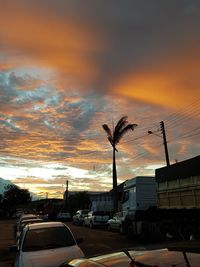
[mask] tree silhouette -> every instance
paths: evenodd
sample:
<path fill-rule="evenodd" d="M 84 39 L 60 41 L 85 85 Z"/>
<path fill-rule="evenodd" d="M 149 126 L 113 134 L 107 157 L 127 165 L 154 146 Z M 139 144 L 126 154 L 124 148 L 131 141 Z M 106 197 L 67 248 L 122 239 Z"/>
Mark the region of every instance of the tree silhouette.
<path fill-rule="evenodd" d="M 107 133 L 108 139 L 111 144 L 113 148 L 113 203 L 114 211 L 117 211 L 118 209 L 118 201 L 117 182 L 117 178 L 116 161 L 115 152 L 119 150 L 116 149 L 116 146 L 124 135 L 129 131 L 131 130 L 133 131 L 137 125 L 138 124 L 128 124 L 128 118 L 127 116 L 123 116 L 118 122 L 115 127 L 113 131 L 109 128 L 107 124 L 103 124 L 102 126 L 106 133 Z"/>
<path fill-rule="evenodd" d="M 31 202 L 31 197 L 30 192 L 26 189 L 22 189 L 15 185 L 8 185 L 4 188 L 6 189 L 4 193 L 3 202 L 4 210 L 9 213 L 11 213 L 16 209 L 17 205 L 23 204 L 27 204 Z"/>
<path fill-rule="evenodd" d="M 74 214 L 77 210 L 82 209 L 89 209 L 91 205 L 90 197 L 88 193 L 89 192 L 83 191 L 69 196 L 68 201 L 68 206 L 70 213 Z"/>

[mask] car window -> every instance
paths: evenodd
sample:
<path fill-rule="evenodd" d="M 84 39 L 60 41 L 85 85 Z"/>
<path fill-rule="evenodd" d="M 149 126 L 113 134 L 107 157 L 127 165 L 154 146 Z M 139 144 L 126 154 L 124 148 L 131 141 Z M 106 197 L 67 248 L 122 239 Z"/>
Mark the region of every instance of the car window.
<path fill-rule="evenodd" d="M 34 229 L 27 231 L 24 241 L 22 249 L 22 251 L 30 251 L 48 249 L 62 247 L 75 245 L 75 241 L 69 230 L 65 227 L 51 227 L 53 228 L 39 229 Z"/>
<path fill-rule="evenodd" d="M 100 216 L 102 216 L 107 215 L 108 217 L 109 213 L 110 212 L 100 211 L 95 211 L 94 210 L 93 215 Z"/>
<path fill-rule="evenodd" d="M 88 210 L 84 210 L 83 209 L 82 214 L 88 214 Z"/>

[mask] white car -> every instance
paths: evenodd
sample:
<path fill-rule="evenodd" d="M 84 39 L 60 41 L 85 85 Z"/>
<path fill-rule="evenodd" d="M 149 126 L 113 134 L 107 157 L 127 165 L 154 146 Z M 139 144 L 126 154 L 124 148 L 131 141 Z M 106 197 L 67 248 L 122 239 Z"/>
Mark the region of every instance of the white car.
<path fill-rule="evenodd" d="M 83 225 L 85 226 L 89 226 L 91 228 L 98 227 L 102 226 L 103 227 L 107 226 L 108 221 L 110 217 L 110 212 L 104 211 L 90 211 L 86 217 L 84 217 L 84 220 Z"/>
<path fill-rule="evenodd" d="M 83 252 L 77 244 L 80 240 L 75 240 L 74 236 L 68 227 L 61 222 L 44 222 L 42 223 L 37 223 L 28 225 L 24 228 L 22 233 L 20 237 L 18 245 L 12 247 L 11 251 L 17 251 L 16 256 L 15 263 L 15 267 L 53 267 L 57 267 L 63 263 L 75 258 L 81 257 L 81 258 L 85 256 Z"/>
<path fill-rule="evenodd" d="M 23 221 L 29 219 L 38 218 L 38 216 L 34 214 L 22 214 L 18 219 L 16 222 L 15 228 L 17 232 L 19 227 L 19 226 L 22 222 Z"/>
<path fill-rule="evenodd" d="M 60 211 L 57 215 L 57 220 L 64 221 L 70 221 L 71 219 L 71 214 L 69 212 L 65 211 Z"/>
<path fill-rule="evenodd" d="M 108 229 L 110 232 L 111 230 L 120 232 L 121 234 L 124 233 L 124 226 L 123 224 L 126 213 L 126 212 L 121 211 L 123 212 L 118 212 L 114 214 L 112 218 L 108 220 L 107 230 Z"/>
<path fill-rule="evenodd" d="M 72 220 L 73 224 L 82 225 L 84 221 L 84 219 L 87 215 L 89 211 L 90 210 L 78 210 L 74 216 L 73 215 Z"/>
<path fill-rule="evenodd" d="M 18 219 L 16 223 L 17 223 L 18 226 L 23 220 L 34 218 L 38 218 L 38 216 L 34 214 L 22 214 Z"/>
<path fill-rule="evenodd" d="M 21 234 L 21 231 L 22 233 L 24 227 L 28 224 L 43 222 L 43 220 L 39 218 L 29 218 L 31 219 L 26 219 L 21 221 L 19 225 L 17 226 L 16 239 L 18 240 Z"/>

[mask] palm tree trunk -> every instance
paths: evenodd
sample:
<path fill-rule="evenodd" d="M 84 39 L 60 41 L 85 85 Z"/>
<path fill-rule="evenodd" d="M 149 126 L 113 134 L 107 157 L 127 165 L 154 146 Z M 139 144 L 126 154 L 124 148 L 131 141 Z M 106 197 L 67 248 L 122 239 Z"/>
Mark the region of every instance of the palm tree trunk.
<path fill-rule="evenodd" d="M 115 153 L 116 151 L 114 145 L 113 147 L 113 205 L 114 211 L 115 213 L 118 209 L 118 198 L 117 183 L 117 175 L 116 164 Z"/>

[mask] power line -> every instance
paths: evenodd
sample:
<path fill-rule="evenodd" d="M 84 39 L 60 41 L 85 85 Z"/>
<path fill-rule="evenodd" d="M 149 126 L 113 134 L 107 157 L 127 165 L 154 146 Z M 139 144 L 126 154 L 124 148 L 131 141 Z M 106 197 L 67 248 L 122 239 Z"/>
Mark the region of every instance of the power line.
<path fill-rule="evenodd" d="M 180 115 L 180 113 L 184 111 L 185 113 L 191 110 L 191 107 L 197 107 L 195 106 L 199 107 L 200 98 L 195 99 L 192 103 L 191 103 L 186 106 L 184 105 L 175 112 L 174 112 L 166 117 L 165 116 L 164 120 L 166 123 L 171 120 L 175 118 L 175 117 Z"/>
<path fill-rule="evenodd" d="M 180 108 L 177 112 L 173 113 L 165 118 L 164 121 L 168 128 L 172 127 L 176 124 L 186 120 L 191 119 L 191 117 L 198 116 L 200 115 L 200 108 L 199 110 L 200 103 L 200 99 L 197 99 L 197 100 L 192 103 L 191 103 L 187 106 Z"/>

